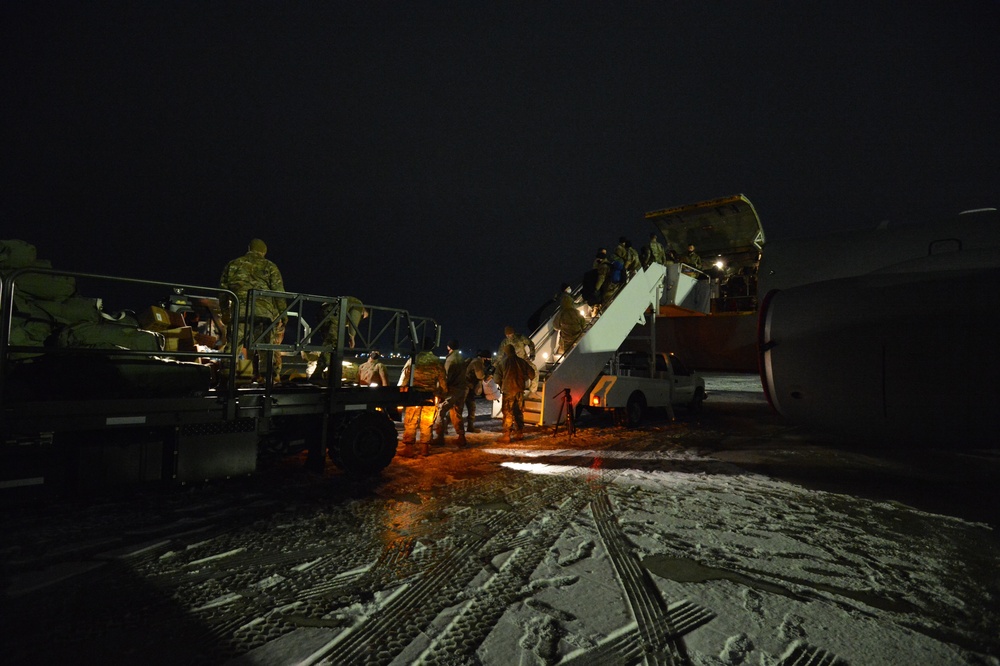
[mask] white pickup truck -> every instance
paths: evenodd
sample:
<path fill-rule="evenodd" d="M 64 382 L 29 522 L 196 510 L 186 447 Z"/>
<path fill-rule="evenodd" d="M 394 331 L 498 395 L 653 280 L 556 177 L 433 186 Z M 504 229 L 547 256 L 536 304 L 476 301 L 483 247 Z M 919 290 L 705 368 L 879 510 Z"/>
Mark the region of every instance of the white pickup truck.
<path fill-rule="evenodd" d="M 694 371 L 690 370 L 672 354 L 623 351 L 615 354 L 587 396 L 586 404 L 588 411 L 597 413 L 607 410 L 611 411 L 617 424 L 629 427 L 638 426 L 649 408 L 662 408 L 674 419 L 674 406 L 685 406 L 690 413 L 698 413 L 706 396 L 704 379 Z M 655 366 L 650 362 L 655 360 Z"/>

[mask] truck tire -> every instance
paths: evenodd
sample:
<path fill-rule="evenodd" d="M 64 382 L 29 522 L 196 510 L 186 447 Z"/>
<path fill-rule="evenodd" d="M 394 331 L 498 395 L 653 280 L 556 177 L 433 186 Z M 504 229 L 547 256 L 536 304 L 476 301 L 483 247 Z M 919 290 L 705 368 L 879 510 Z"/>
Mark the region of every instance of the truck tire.
<path fill-rule="evenodd" d="M 351 473 L 367 475 L 376 474 L 389 465 L 396 452 L 397 444 L 397 432 L 392 420 L 384 412 L 370 411 L 363 411 L 344 419 L 329 442 L 328 447 L 330 459 L 338 468 Z"/>
<path fill-rule="evenodd" d="M 702 404 L 706 398 L 706 395 L 703 388 L 698 387 L 691 401 L 687 406 L 688 410 L 691 414 L 697 414 L 701 412 L 702 408 Z"/>
<path fill-rule="evenodd" d="M 621 425 L 628 428 L 633 428 L 638 426 L 644 418 L 647 407 L 647 403 L 643 393 L 639 391 L 635 391 L 630 396 L 624 410 L 616 410 L 616 412 L 621 412 Z"/>

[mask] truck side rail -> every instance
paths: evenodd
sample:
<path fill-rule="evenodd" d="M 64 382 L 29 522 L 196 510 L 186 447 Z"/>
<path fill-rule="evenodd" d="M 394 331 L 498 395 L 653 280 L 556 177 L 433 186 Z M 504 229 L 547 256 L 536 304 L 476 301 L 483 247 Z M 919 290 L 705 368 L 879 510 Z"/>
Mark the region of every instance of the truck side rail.
<path fill-rule="evenodd" d="M 340 386 L 342 362 L 347 348 L 358 354 L 375 351 L 413 356 L 419 351 L 422 340 L 429 337 L 438 345 L 441 333 L 440 327 L 432 318 L 412 316 L 407 310 L 365 304 L 346 296 L 333 297 L 308 294 L 252 289 L 248 294 L 247 318 L 251 321 L 257 317 L 258 304 L 261 299 L 268 299 L 271 303 L 282 298 L 287 304 L 259 333 L 250 336 L 248 353 L 255 351 L 286 353 L 315 352 L 331 354 L 330 371 L 328 375 L 328 386 Z M 286 318 L 289 323 L 285 329 L 285 338 L 279 342 L 270 342 L 270 335 L 280 320 Z M 327 332 L 332 326 L 341 334 L 332 336 L 335 344 L 326 342 Z M 359 314 L 352 318 L 352 309 L 356 312 L 364 311 L 364 316 Z M 348 338 L 353 336 L 353 346 Z M 271 385 L 270 376 L 266 384 Z"/>

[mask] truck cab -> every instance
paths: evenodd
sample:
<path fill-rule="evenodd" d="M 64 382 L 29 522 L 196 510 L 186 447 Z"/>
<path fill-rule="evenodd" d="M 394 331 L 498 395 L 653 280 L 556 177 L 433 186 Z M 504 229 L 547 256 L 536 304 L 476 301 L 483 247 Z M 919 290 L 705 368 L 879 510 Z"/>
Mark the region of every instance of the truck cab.
<path fill-rule="evenodd" d="M 673 420 L 675 406 L 681 406 L 696 414 L 707 396 L 704 379 L 697 373 L 689 369 L 673 354 L 659 352 L 619 351 L 614 354 L 587 397 L 587 409 L 593 412 L 611 410 L 616 423 L 628 427 L 635 427 L 642 421 L 647 411 L 652 408 L 664 409 Z"/>

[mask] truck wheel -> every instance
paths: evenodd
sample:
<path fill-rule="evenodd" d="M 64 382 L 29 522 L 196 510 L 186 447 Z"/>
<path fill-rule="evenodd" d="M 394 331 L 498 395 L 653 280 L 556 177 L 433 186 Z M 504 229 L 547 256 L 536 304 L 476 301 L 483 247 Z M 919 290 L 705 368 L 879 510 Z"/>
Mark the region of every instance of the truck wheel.
<path fill-rule="evenodd" d="M 341 424 L 328 444 L 330 458 L 337 467 L 351 473 L 364 474 L 378 473 L 390 463 L 395 454 L 397 446 L 397 436 L 396 429 L 389 417 L 382 412 L 364 411 L 357 413 L 353 418 L 347 417 Z"/>
<path fill-rule="evenodd" d="M 624 425 L 630 428 L 638 426 L 641 422 L 645 415 L 647 404 L 644 396 L 641 392 L 637 391 L 630 396 L 625 409 L 624 420 Z"/>
<path fill-rule="evenodd" d="M 706 398 L 704 390 L 700 387 L 698 387 L 695 392 L 693 399 L 688 405 L 688 411 L 693 414 L 697 414 L 701 412 L 702 408 L 702 404 Z"/>

